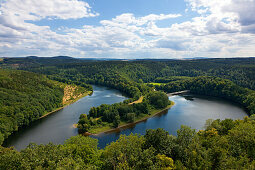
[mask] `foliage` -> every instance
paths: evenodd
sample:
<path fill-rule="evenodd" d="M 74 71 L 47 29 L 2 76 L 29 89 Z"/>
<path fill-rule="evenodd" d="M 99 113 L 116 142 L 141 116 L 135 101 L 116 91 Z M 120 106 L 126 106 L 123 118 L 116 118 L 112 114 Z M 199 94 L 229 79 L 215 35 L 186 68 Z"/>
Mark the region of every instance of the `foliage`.
<path fill-rule="evenodd" d="M 29 125 L 32 122 L 38 119 L 45 114 L 63 106 L 64 89 L 67 85 L 59 82 L 48 79 L 46 76 L 25 71 L 11 70 L 6 70 L 0 69 L 0 144 L 2 144 L 3 140 L 7 138 L 13 131 L 17 131 L 20 127 Z M 76 86 L 72 86 L 76 88 L 72 96 L 78 95 L 82 92 L 86 91 L 85 87 Z"/>
<path fill-rule="evenodd" d="M 110 144 L 100 151 L 97 146 L 97 140 L 89 137 L 79 136 L 72 137 L 66 141 L 63 145 L 52 145 L 54 144 L 42 145 L 30 144 L 27 148 L 19 152 L 11 148 L 0 147 L 0 169 L 254 169 L 255 167 L 255 120 L 245 117 L 244 120 L 207 120 L 205 130 L 201 130 L 197 132 L 186 126 L 182 126 L 177 133 L 177 137 L 169 135 L 164 129 L 148 130 L 144 136 L 130 134 L 129 136 L 122 135 L 117 141 Z"/>
<path fill-rule="evenodd" d="M 98 107 L 92 107 L 89 112 L 88 116 L 86 115 L 81 115 L 78 124 L 79 133 L 82 133 L 89 132 L 90 128 L 101 127 L 105 125 L 110 125 L 107 123 L 111 123 L 113 128 L 114 128 L 118 127 L 121 121 L 123 122 L 130 123 L 134 122 L 136 118 L 142 115 L 147 115 L 151 113 L 149 112 L 150 108 L 154 108 L 161 109 L 166 107 L 169 103 L 169 102 L 168 98 L 166 94 L 162 92 L 153 92 L 155 91 L 151 92 L 146 95 L 146 99 L 141 103 L 126 104 L 124 103 L 116 103 L 112 105 L 108 105 L 104 104 Z"/>
<path fill-rule="evenodd" d="M 155 87 L 159 90 L 162 90 L 169 93 L 172 92 L 186 90 L 190 90 L 191 93 L 219 97 L 227 99 L 235 102 L 241 105 L 247 109 L 251 115 L 255 113 L 255 91 L 245 88 L 239 86 L 228 80 L 216 77 L 196 77 L 191 79 L 180 81 L 176 81 L 168 83 L 164 85 L 159 86 Z"/>
<path fill-rule="evenodd" d="M 88 115 L 81 115 L 78 125 L 79 131 L 83 133 L 88 131 L 90 127 L 103 126 L 107 123 L 117 128 L 121 121 L 132 122 L 141 115 L 148 114 L 151 108 L 162 108 L 167 105 L 166 94 L 159 92 L 153 92 L 154 86 L 146 83 L 154 82 L 167 84 L 155 85 L 156 89 L 168 92 L 172 92 L 184 90 L 189 90 L 193 93 L 221 97 L 231 100 L 245 107 L 252 116 L 243 120 L 207 120 L 205 129 L 197 132 L 183 125 L 175 138 L 162 129 L 148 130 L 144 136 L 133 135 L 127 136 L 121 136 L 119 140 L 108 145 L 105 149 L 99 150 L 95 139 L 81 136 L 74 137 L 66 141 L 65 145 L 40 145 L 32 144 L 21 152 L 8 148 L 0 147 L 0 169 L 255 169 L 255 134 L 254 130 L 255 120 L 254 116 L 255 112 L 255 59 L 251 58 L 191 60 L 163 60 L 107 61 L 93 61 L 81 60 L 64 57 L 46 58 L 28 57 L 26 58 L 15 58 L 5 59 L 0 63 L 0 67 L 15 68 L 43 74 L 47 76 L 21 71 L 14 71 L 0 70 L 0 143 L 9 135 L 23 125 L 27 125 L 47 112 L 62 105 L 63 89 L 56 81 L 68 84 L 76 84 L 92 90 L 88 83 L 102 85 L 117 89 L 131 97 L 122 103 L 118 103 L 111 105 L 102 105 L 91 109 Z M 144 96 L 144 102 L 130 105 L 127 104 L 137 100 L 140 96 Z"/>
<path fill-rule="evenodd" d="M 155 108 L 160 109 L 164 108 L 170 104 L 168 98 L 168 97 L 165 93 L 161 92 L 154 91 L 156 92 L 152 92 L 147 95 L 147 97 L 148 103 L 155 107 Z"/>
<path fill-rule="evenodd" d="M 1 147 L 0 152 L 0 169 L 61 169 L 91 169 L 95 167 L 100 167 L 102 163 L 99 159 L 100 153 L 97 147 L 97 140 L 95 139 L 77 136 L 75 136 L 67 140 L 64 145 L 52 145 L 54 144 L 42 145 L 31 144 L 24 150 L 18 152 L 12 149 L 6 148 Z"/>
<path fill-rule="evenodd" d="M 139 83 L 144 82 L 144 83 L 155 82 L 169 82 L 175 80 L 181 80 L 186 77 L 209 76 L 215 76 L 233 81 L 237 85 L 255 90 L 255 79 L 254 75 L 255 69 L 255 58 L 239 58 L 219 59 L 183 60 L 144 60 L 122 61 L 104 61 L 82 60 L 73 58 L 57 57 L 48 58 L 30 57 L 24 58 L 5 58 L 1 64 L 0 62 L 0 67 L 12 67 L 50 75 L 55 78 L 65 81 L 73 80 L 78 82 L 97 83 L 104 85 L 112 85 L 117 83 L 117 81 L 109 82 L 106 75 L 115 75 L 124 79 L 132 80 Z M 115 88 L 122 89 L 115 86 Z"/>
<path fill-rule="evenodd" d="M 19 127 L 27 125 L 31 122 L 37 119 L 46 113 L 51 111 L 54 109 L 62 106 L 63 88 L 61 84 L 57 82 L 49 80 L 45 76 L 23 71 L 7 70 L 2 70 L 1 68 L 0 73 L 0 145 L 3 141 L 3 139 L 7 138 L 13 131 L 17 131 Z"/>

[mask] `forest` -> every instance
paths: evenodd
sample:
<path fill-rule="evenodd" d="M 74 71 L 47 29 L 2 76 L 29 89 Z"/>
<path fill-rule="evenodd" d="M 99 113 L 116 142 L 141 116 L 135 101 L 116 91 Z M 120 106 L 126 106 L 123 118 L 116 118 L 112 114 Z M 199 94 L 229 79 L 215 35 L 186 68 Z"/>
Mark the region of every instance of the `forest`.
<path fill-rule="evenodd" d="M 92 91 L 91 84 L 102 85 L 116 89 L 127 95 L 130 98 L 122 102 L 109 105 L 104 104 L 90 109 L 89 113 L 81 114 L 78 127 L 80 133 L 89 132 L 95 128 L 109 125 L 113 128 L 119 126 L 122 122 L 129 123 L 134 122 L 137 118 L 151 114 L 151 110 L 166 108 L 170 103 L 165 93 L 186 90 L 190 90 L 191 93 L 218 97 L 230 100 L 245 108 L 250 115 L 242 120 L 208 120 L 205 124 L 205 130 L 196 131 L 186 126 L 182 126 L 177 132 L 177 136 L 172 136 L 162 129 L 148 130 L 144 136 L 133 134 L 126 136 L 121 136 L 119 140 L 111 143 L 105 148 L 98 148 L 96 139 L 82 136 L 76 136 L 69 139 L 62 145 L 47 144 L 43 145 L 30 144 L 27 148 L 19 152 L 12 148 L 0 148 L 0 169 L 255 169 L 255 133 L 254 129 L 255 121 L 255 58 L 184 60 L 151 60 L 105 61 L 83 60 L 63 56 L 50 58 L 31 57 L 19 58 L 4 58 L 0 63 L 0 122 L 0 142 L 7 138 L 13 131 L 17 131 L 19 127 L 26 126 L 48 112 L 63 105 L 62 100 L 64 93 L 62 84 L 71 84 L 82 87 L 87 90 Z M 142 102 L 130 104 L 142 97 Z"/>
<path fill-rule="evenodd" d="M 229 80 L 216 77 L 211 77 L 201 76 L 203 77 L 187 78 L 183 79 L 169 82 L 165 84 L 158 85 L 154 85 L 157 90 L 162 90 L 168 93 L 185 90 L 190 90 L 191 93 L 203 95 L 213 96 L 227 99 L 228 100 L 235 102 L 242 106 L 247 110 L 250 115 L 255 114 L 255 91 L 250 89 L 241 87 L 237 85 Z"/>
<path fill-rule="evenodd" d="M 42 75 L 25 71 L 13 70 L 8 70 L 0 69 L 0 144 L 10 135 L 15 131 L 24 126 L 28 126 L 32 122 L 38 119 L 45 114 L 63 106 L 63 100 L 65 84 L 55 81 L 49 79 L 44 75 Z M 88 85 L 82 85 L 85 87 L 79 87 L 78 90 L 82 92 L 87 90 L 91 90 Z"/>
<path fill-rule="evenodd" d="M 168 100 L 168 96 L 165 93 L 161 92 L 154 91 L 147 94 L 141 103 L 128 104 L 124 103 L 119 103 L 111 105 L 102 104 L 101 106 L 97 107 L 92 107 L 90 110 L 88 116 L 87 114 L 83 114 L 81 115 L 78 123 L 78 127 L 79 133 L 84 134 L 82 133 L 89 132 L 90 132 L 90 129 L 103 127 L 105 126 L 109 126 L 113 128 L 117 128 L 120 124 L 121 122 L 126 123 L 133 123 L 138 118 L 143 118 L 152 113 L 152 110 L 157 109 L 164 109 L 168 106 L 171 105 L 171 101 Z"/>
<path fill-rule="evenodd" d="M 66 81 L 71 78 L 78 81 L 82 80 L 83 81 L 100 83 L 99 79 L 104 80 L 98 75 L 106 76 L 103 74 L 114 74 L 139 83 L 144 82 L 144 83 L 155 82 L 157 78 L 161 77 L 184 76 L 190 77 L 205 76 L 214 76 L 230 80 L 236 84 L 243 87 L 255 90 L 255 58 L 222 58 L 206 59 L 184 60 L 141 60 L 132 60 L 124 61 L 118 60 L 100 61 L 75 59 L 70 57 L 54 57 L 50 58 L 40 57 L 27 57 L 23 58 L 6 58 L 0 63 L 0 67 L 4 68 L 8 67 L 25 70 L 50 75 L 56 78 L 67 79 Z"/>
<path fill-rule="evenodd" d="M 56 145 L 52 144 L 42 145 L 31 144 L 25 149 L 19 152 L 12 148 L 8 148 L 0 147 L 0 169 L 108 169 L 185 169 L 255 169 L 255 117 L 251 116 L 250 118 L 246 117 L 242 120 L 233 120 L 229 119 L 223 120 L 207 120 L 205 130 L 196 131 L 186 126 L 182 126 L 177 132 L 177 136 L 170 135 L 162 129 L 148 130 L 144 136 L 133 134 L 121 136 L 117 141 L 110 144 L 103 149 L 98 148 L 97 143 L 97 139 L 81 136 L 75 136 L 65 141 L 64 145 Z"/>

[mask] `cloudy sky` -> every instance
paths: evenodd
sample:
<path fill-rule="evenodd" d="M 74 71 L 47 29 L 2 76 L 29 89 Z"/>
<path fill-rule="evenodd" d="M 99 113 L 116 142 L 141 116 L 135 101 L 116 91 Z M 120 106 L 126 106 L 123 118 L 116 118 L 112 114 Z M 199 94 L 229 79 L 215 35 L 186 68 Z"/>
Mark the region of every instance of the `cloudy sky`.
<path fill-rule="evenodd" d="M 49 56 L 66 55 L 74 57 L 122 58 L 179 58 L 202 57 L 246 57 L 255 56 L 255 0 L 0 0 L 0 57 L 37 55 L 38 56 Z"/>

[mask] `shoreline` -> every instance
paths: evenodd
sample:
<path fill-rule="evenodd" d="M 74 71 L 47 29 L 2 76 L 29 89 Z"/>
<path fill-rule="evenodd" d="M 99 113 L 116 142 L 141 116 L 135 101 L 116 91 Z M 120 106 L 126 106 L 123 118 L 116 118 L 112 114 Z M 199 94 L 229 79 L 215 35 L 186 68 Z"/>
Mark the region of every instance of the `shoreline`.
<path fill-rule="evenodd" d="M 156 116 L 160 114 L 165 111 L 169 110 L 172 106 L 174 106 L 175 103 L 172 100 L 170 105 L 169 105 L 165 108 L 159 111 L 156 111 L 156 113 L 150 115 L 142 118 L 141 119 L 136 121 L 132 123 L 127 123 L 123 125 L 119 126 L 116 128 L 112 128 L 108 130 L 103 131 L 98 133 L 93 133 L 87 132 L 81 135 L 90 136 L 98 136 L 105 133 L 110 133 L 116 131 L 120 131 L 124 128 L 126 128 L 130 126 L 133 126 L 144 121 L 148 120 L 148 119 Z"/>
<path fill-rule="evenodd" d="M 52 111 L 47 113 L 39 118 L 37 119 L 39 120 L 44 118 L 54 113 L 63 109 L 71 104 L 75 103 L 77 101 L 82 98 L 87 96 L 93 93 L 93 91 L 88 91 L 86 92 L 79 97 L 78 97 L 75 99 L 69 102 L 63 106 L 55 109 L 55 110 Z"/>

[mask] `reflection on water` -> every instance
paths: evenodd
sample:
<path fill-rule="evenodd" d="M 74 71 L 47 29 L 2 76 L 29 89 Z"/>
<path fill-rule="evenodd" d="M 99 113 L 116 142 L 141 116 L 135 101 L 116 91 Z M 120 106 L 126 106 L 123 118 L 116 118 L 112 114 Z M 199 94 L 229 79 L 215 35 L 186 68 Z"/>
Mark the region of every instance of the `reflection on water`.
<path fill-rule="evenodd" d="M 146 129 L 151 129 L 162 128 L 166 130 L 171 134 L 176 135 L 176 131 L 180 128 L 181 125 L 186 125 L 198 130 L 203 128 L 206 120 L 209 119 L 223 119 L 227 118 L 238 119 L 242 119 L 246 114 L 242 108 L 236 104 L 222 99 L 205 96 L 199 96 L 186 94 L 182 96 L 171 96 L 170 100 L 174 101 L 175 105 L 170 109 L 154 117 L 137 124 L 131 124 L 127 127 L 113 131 L 115 132 L 101 134 L 93 137 L 99 139 L 99 146 L 102 148 L 113 141 L 117 140 L 121 134 L 129 135 L 131 133 L 145 134 Z M 34 142 L 38 144 L 46 144 L 50 142 L 57 144 L 63 143 L 67 139 L 78 134 L 76 129 L 71 126 L 78 121 L 80 114 L 84 113 L 88 113 L 89 109 L 94 106 L 98 106 L 102 104 L 110 104 L 120 102 L 126 99 L 118 91 L 103 87 L 94 86 L 94 91 L 93 95 L 85 97 L 73 104 L 72 104 L 60 111 L 34 123 L 29 127 L 20 131 L 5 141 L 5 146 L 15 146 L 15 148 L 19 150 L 26 147 L 30 142 Z"/>
<path fill-rule="evenodd" d="M 187 100 L 193 101 L 194 100 L 194 96 L 188 95 L 181 95 Z"/>
<path fill-rule="evenodd" d="M 176 103 L 171 109 L 145 121 L 138 124 L 134 124 L 130 127 L 125 128 L 120 132 L 116 132 L 112 133 L 102 134 L 98 136 L 93 136 L 99 140 L 99 146 L 102 148 L 111 142 L 117 140 L 119 136 L 124 134 L 128 135 L 131 133 L 136 133 L 144 135 L 146 133 L 146 129 L 151 129 L 162 128 L 166 130 L 171 134 L 176 135 L 176 131 L 180 128 L 181 125 L 187 125 L 196 130 L 203 129 L 206 120 L 209 119 L 226 119 L 224 118 L 241 119 L 247 115 L 241 107 L 234 103 L 224 100 L 217 98 L 205 96 L 200 96 L 187 94 L 180 96 L 171 96 L 170 99 Z"/>
<path fill-rule="evenodd" d="M 46 117 L 46 118 L 39 120 L 35 122 L 30 126 L 21 130 L 8 138 L 5 142 L 4 146 L 15 146 L 15 148 L 19 150 L 26 147 L 29 143 L 34 142 L 38 144 L 46 144 L 50 142 L 57 144 L 61 144 L 67 139 L 78 134 L 77 129 L 73 128 L 73 124 L 77 123 L 79 118 L 80 114 L 84 113 L 88 113 L 91 107 L 95 107 L 104 104 L 109 104 L 118 103 L 126 99 L 119 91 L 111 89 L 105 87 L 93 86 L 94 91 L 91 96 L 87 96 L 70 105 L 59 111 Z"/>

